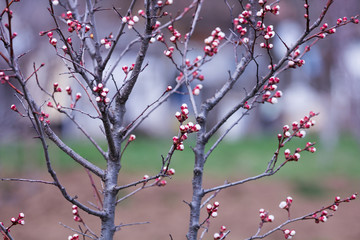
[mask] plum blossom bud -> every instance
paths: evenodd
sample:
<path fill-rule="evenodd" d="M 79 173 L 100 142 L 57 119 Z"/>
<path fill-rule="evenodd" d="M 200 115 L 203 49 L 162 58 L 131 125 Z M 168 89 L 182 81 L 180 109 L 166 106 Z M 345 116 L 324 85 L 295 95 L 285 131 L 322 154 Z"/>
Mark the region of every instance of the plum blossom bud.
<path fill-rule="evenodd" d="M 298 161 L 296 160 L 300 159 L 301 155 L 298 153 L 296 153 L 293 155 L 294 159 L 294 160 Z"/>
<path fill-rule="evenodd" d="M 211 217 L 215 218 L 219 215 L 218 214 L 216 211 L 211 213 Z"/>
<path fill-rule="evenodd" d="M 135 140 L 136 139 L 136 135 L 132 134 L 131 134 L 128 141 L 130 142 Z"/>
<path fill-rule="evenodd" d="M 109 49 L 111 46 L 111 42 L 109 41 L 110 42 L 106 42 L 104 46 L 105 46 L 105 49 Z"/>
<path fill-rule="evenodd" d="M 59 1 L 57 0 L 52 0 L 52 4 L 55 6 L 57 6 L 59 3 Z"/>
<path fill-rule="evenodd" d="M 50 40 L 50 44 L 54 46 L 55 48 L 57 44 L 57 39 L 55 38 L 51 38 Z"/>
<path fill-rule="evenodd" d="M 76 93 L 76 95 L 75 100 L 78 101 L 81 97 L 82 96 L 81 93 Z"/>
<path fill-rule="evenodd" d="M 287 148 L 284 152 L 286 158 L 287 157 L 290 155 L 291 151 L 288 149 Z"/>
<path fill-rule="evenodd" d="M 284 201 L 282 201 L 281 203 L 280 201 L 279 208 L 284 209 L 287 207 L 287 203 Z"/>
<path fill-rule="evenodd" d="M 288 62 L 288 66 L 290 67 L 294 67 L 295 66 L 295 62 L 291 60 L 289 61 Z"/>
<path fill-rule="evenodd" d="M 329 208 L 333 211 L 335 211 L 339 208 L 338 207 L 337 205 L 333 205 Z"/>
<path fill-rule="evenodd" d="M 273 97 L 268 100 L 271 104 L 274 104 L 278 103 L 278 102 L 277 98 Z"/>
<path fill-rule="evenodd" d="M 300 131 L 295 135 L 301 138 L 304 138 L 306 135 L 306 131 L 302 130 Z"/>
<path fill-rule="evenodd" d="M 171 168 L 167 171 L 168 175 L 174 175 L 175 173 L 175 169 Z"/>
<path fill-rule="evenodd" d="M 222 236 L 218 233 L 215 233 L 214 235 L 214 239 L 217 240 L 215 239 L 220 239 L 221 237 Z"/>
<path fill-rule="evenodd" d="M 314 147 L 310 147 L 308 150 L 312 153 L 316 152 L 316 148 Z"/>
<path fill-rule="evenodd" d="M 269 222 L 273 222 L 274 220 L 274 215 L 269 215 L 266 220 Z"/>
<path fill-rule="evenodd" d="M 18 111 L 16 105 L 14 104 L 12 104 L 10 108 L 14 111 L 18 112 L 16 111 Z"/>
<path fill-rule="evenodd" d="M 199 124 L 195 124 L 192 129 L 195 133 L 196 132 L 200 131 L 201 127 Z"/>
<path fill-rule="evenodd" d="M 172 86 L 168 85 L 170 86 L 167 86 L 166 91 L 167 92 L 171 91 L 173 89 Z"/>
<path fill-rule="evenodd" d="M 145 180 L 149 179 L 149 176 L 148 175 L 144 175 L 143 178 Z"/>

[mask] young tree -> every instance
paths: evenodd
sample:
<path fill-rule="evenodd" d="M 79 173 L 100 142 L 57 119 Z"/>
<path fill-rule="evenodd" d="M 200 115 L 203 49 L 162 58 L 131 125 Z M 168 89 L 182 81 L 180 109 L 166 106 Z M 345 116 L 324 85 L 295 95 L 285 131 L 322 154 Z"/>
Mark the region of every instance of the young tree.
<path fill-rule="evenodd" d="M 26 75 L 21 63 L 24 54 L 17 54 L 16 47 L 17 34 L 12 23 L 17 14 L 11 10 L 15 4 L 21 5 L 21 1 L 5 0 L 5 7 L 1 14 L 1 39 L 3 46 L 0 55 L 5 66 L 0 72 L 1 82 L 15 94 L 19 103 L 10 106 L 13 111 L 30 121 L 44 152 L 47 169 L 52 178 L 51 182 L 27 179 L 3 179 L 51 184 L 57 187 L 64 198 L 73 204 L 74 219 L 85 226 L 86 231 L 75 234 L 68 239 L 88 238 L 93 239 L 114 239 L 114 234 L 121 226 L 115 222 L 116 206 L 142 189 L 166 185 L 166 179 L 176 172 L 171 166 L 172 158 L 176 151 L 182 151 L 189 134 L 196 135 L 196 143 L 193 148 L 194 162 L 192 185 L 193 192 L 191 201 L 186 203 L 190 209 L 187 239 L 202 239 L 207 231 L 206 224 L 210 218 L 217 216 L 219 202 L 209 203 L 219 191 L 275 174 L 287 163 L 298 160 L 303 152 L 316 152 L 315 143 L 309 142 L 294 150 L 286 149 L 286 144 L 295 137 L 305 138 L 306 130 L 314 126 L 317 113 L 312 112 L 290 125 L 285 125 L 277 137 L 278 144 L 263 173 L 255 176 L 209 188 L 204 188 L 203 177 L 205 163 L 213 151 L 238 123 L 260 104 L 270 105 L 275 104 L 282 98 L 282 92 L 276 88 L 282 72 L 305 65 L 303 58 L 315 44 L 321 43 L 326 36 L 334 34 L 338 28 L 351 23 L 358 24 L 358 17 L 342 17 L 329 24 L 322 22 L 334 0 L 327 0 L 323 9 L 310 18 L 311 3 L 305 0 L 303 8 L 298 10 L 304 12 L 304 31 L 294 44 L 290 45 L 283 41 L 269 21 L 270 15 L 277 16 L 280 12 L 279 1 L 254 0 L 219 3 L 227 5 L 232 18 L 231 29 L 224 31 L 217 27 L 205 38 L 202 52 L 199 56 L 191 58 L 193 47 L 192 42 L 202 15 L 203 0 L 194 0 L 183 10 L 176 12 L 167 12 L 168 6 L 174 4 L 172 0 L 163 1 L 145 0 L 142 9 L 136 12 L 137 0 L 132 0 L 126 7 L 124 3 L 120 8 L 102 9 L 103 1 L 89 0 L 79 3 L 75 0 L 49 0 L 48 13 L 53 27 L 42 31 L 40 35 L 47 39 L 54 49 L 54 56 L 62 60 L 67 69 L 65 73 L 71 80 L 71 85 L 63 91 L 62 84 L 54 81 L 50 90 L 41 81 L 38 73 L 46 69 L 46 64 L 34 63 L 32 73 Z M 182 104 L 175 115 L 180 128 L 169 144 L 168 154 L 159 157 L 162 161 L 161 170 L 154 176 L 145 176 L 137 181 L 122 185 L 118 184 L 119 173 L 127 146 L 135 140 L 134 132 L 172 96 L 179 94 L 186 96 L 190 105 Z M 77 163 L 102 181 L 103 190 L 96 189 L 98 204 L 89 206 L 70 195 L 54 170 L 48 148 L 48 140 L 52 142 Z M 167 58 L 170 67 L 174 68 L 178 74 L 174 81 L 167 75 L 170 85 L 166 87 L 158 86 L 161 93 L 132 120 L 127 116 L 129 101 L 143 101 L 133 94 L 133 90 L 143 72 L 156 61 L 146 62 L 145 58 L 149 53 L 150 48 L 156 49 L 159 45 L 165 48 L 163 58 Z M 67 117 L 95 147 L 107 163 L 103 169 L 89 161 L 72 149 L 54 130 L 51 123 L 51 108 Z M 261 208 L 259 231 L 247 239 L 259 239 L 264 238 L 276 231 L 282 231 L 286 240 L 292 238 L 296 232 L 284 227 L 295 221 L 310 219 L 324 223 L 339 204 L 355 199 L 356 193 L 347 198 L 336 197 L 334 202 L 320 209 L 296 218 L 290 216 L 291 196 L 279 205 L 288 212 L 289 220 L 260 235 L 263 224 L 274 221 L 274 217 Z M 206 72 L 201 72 L 205 65 L 211 65 L 212 61 L 224 49 L 232 49 L 233 56 L 225 56 L 233 59 L 233 66 L 229 67 L 228 74 L 223 76 L 220 87 L 214 91 L 207 91 L 208 97 L 201 99 L 199 95 L 206 89 Z M 103 10 L 118 16 L 117 30 L 109 29 L 105 36 L 100 35 L 98 16 Z M 227 112 L 213 122 L 209 116 L 223 99 L 236 92 L 236 100 L 233 106 L 226 106 Z M 101 219 L 101 233 L 96 233 L 90 230 L 79 215 L 79 209 Z M 89 132 L 88 121 L 100 121 L 103 135 L 108 149 L 103 149 Z M 9 229 L 15 225 L 24 223 L 22 212 L 18 218 L 13 218 L 9 227 L 0 224 L 4 239 L 12 239 Z M 131 66 L 122 66 L 122 77 L 115 74 L 121 62 L 130 55 L 134 55 L 136 50 L 136 58 Z M 244 71 L 254 65 L 254 72 L 246 76 L 251 84 L 240 92 L 234 87 L 241 84 L 246 72 Z M 223 239 L 231 232 L 222 227 L 220 232 L 214 235 L 214 239 Z M 278 47 L 286 50 L 281 58 L 275 57 L 272 50 Z M 135 189 L 121 199 L 117 196 L 125 189 Z M 219 135 L 219 129 L 229 121 L 234 121 Z M 188 26 L 185 33 L 175 29 L 182 24 Z M 274 46 L 273 38 L 279 39 L 282 46 Z M 38 101 L 37 90 L 41 90 L 44 97 Z M 201 219 L 201 211 L 207 211 L 206 219 Z M 86 116 L 86 122 L 78 120 L 79 115 Z M 189 122 L 188 117 L 195 119 L 195 123 Z M 211 138 L 217 138 L 213 143 L 208 143 Z M 35 82 L 37 87 L 30 86 L 30 82 Z M 80 89 L 78 93 L 74 94 L 73 89 Z M 135 37 L 130 40 L 132 32 Z M 60 10 L 63 14 L 58 16 Z"/>

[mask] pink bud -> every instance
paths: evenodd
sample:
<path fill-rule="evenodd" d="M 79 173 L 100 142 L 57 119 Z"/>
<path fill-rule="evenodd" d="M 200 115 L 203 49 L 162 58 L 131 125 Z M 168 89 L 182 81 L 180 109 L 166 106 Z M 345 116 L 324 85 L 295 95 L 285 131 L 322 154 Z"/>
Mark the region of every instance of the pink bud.
<path fill-rule="evenodd" d="M 133 134 L 131 134 L 128 141 L 130 142 L 135 140 L 136 138 L 137 137 Z"/>
<path fill-rule="evenodd" d="M 350 198 L 350 200 L 352 200 L 356 199 L 357 195 L 358 194 L 353 194 Z"/>
<path fill-rule="evenodd" d="M 14 111 L 18 111 L 16 105 L 14 104 L 12 104 L 10 108 Z"/>
<path fill-rule="evenodd" d="M 50 44 L 54 46 L 55 48 L 57 44 L 57 39 L 56 38 L 52 38 L 50 41 Z"/>

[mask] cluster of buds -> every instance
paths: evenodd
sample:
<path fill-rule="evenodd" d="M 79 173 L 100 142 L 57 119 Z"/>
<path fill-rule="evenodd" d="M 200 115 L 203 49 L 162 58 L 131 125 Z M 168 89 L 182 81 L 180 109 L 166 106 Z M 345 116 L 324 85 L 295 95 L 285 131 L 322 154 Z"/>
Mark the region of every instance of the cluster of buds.
<path fill-rule="evenodd" d="M 326 23 L 324 23 L 320 28 L 321 31 L 324 32 L 329 33 L 327 34 L 332 34 L 336 32 L 336 28 L 333 27 L 333 28 L 328 29 L 328 24 Z"/>
<path fill-rule="evenodd" d="M 111 32 L 108 37 L 102 38 L 100 41 L 101 45 L 104 45 L 105 47 L 105 49 L 109 49 L 111 47 L 113 39 L 113 35 Z"/>
<path fill-rule="evenodd" d="M 74 234 L 74 235 L 71 236 L 71 234 L 68 238 L 68 240 L 79 240 L 79 235 L 78 234 Z"/>
<path fill-rule="evenodd" d="M 68 26 L 68 32 L 73 33 L 71 32 L 75 32 L 73 31 L 79 32 L 84 28 L 85 33 L 87 33 L 91 28 L 89 25 L 80 23 L 78 20 L 74 19 L 73 15 L 71 11 L 67 11 L 66 14 L 64 14 L 62 15 L 64 19 L 65 19 Z"/>
<path fill-rule="evenodd" d="M 184 150 L 183 140 L 184 142 L 188 137 L 188 133 L 198 132 L 201 128 L 200 124 L 195 124 L 191 122 L 190 122 L 185 125 L 184 124 L 180 125 L 179 129 L 180 131 L 180 136 L 174 136 L 172 140 L 176 150 L 180 150 L 180 151 Z M 181 112 L 177 112 L 176 111 L 175 116 L 181 124 L 182 123 L 188 118 L 189 111 L 187 106 L 188 105 L 184 104 L 181 107 Z"/>
<path fill-rule="evenodd" d="M 157 6 L 160 7 L 162 7 L 166 5 L 170 5 L 173 4 L 173 0 L 166 0 L 165 2 L 160 0 L 157 1 Z"/>
<path fill-rule="evenodd" d="M 201 128 L 199 124 L 194 124 L 191 122 L 187 123 L 189 124 L 184 125 L 180 125 L 179 129 L 183 136 L 184 135 L 187 133 L 189 133 L 198 132 Z M 184 141 L 186 139 L 185 137 Z"/>
<path fill-rule="evenodd" d="M 309 142 L 307 142 L 306 145 L 305 149 L 303 149 L 312 153 L 316 152 L 316 148 L 314 147 L 315 143 Z"/>
<path fill-rule="evenodd" d="M 160 187 L 162 187 L 166 186 L 167 183 L 168 182 L 160 177 L 159 177 L 154 181 L 156 181 L 156 185 Z"/>
<path fill-rule="evenodd" d="M 286 229 L 284 230 L 283 231 L 285 239 L 292 239 L 292 237 L 297 233 L 295 232 L 297 231 L 293 230 Z"/>
<path fill-rule="evenodd" d="M 132 29 L 135 23 L 137 23 L 139 21 L 139 17 L 135 16 L 126 16 L 122 18 L 122 22 L 128 24 L 127 27 L 128 25 L 128 29 Z"/>
<path fill-rule="evenodd" d="M 247 9 L 242 12 L 242 13 L 238 15 L 238 17 L 233 20 L 234 25 L 237 26 L 239 24 L 245 24 L 249 23 L 249 20 L 252 15 L 252 11 L 251 11 Z"/>
<path fill-rule="evenodd" d="M 19 213 L 18 217 L 17 218 L 13 217 L 9 220 L 12 222 L 12 225 L 23 225 L 25 224 L 24 217 L 25 217 L 24 213 Z"/>
<path fill-rule="evenodd" d="M 305 64 L 305 60 L 301 59 L 292 59 L 288 61 L 288 67 L 290 68 L 294 68 L 303 66 Z"/>
<path fill-rule="evenodd" d="M 181 123 L 187 119 L 188 119 L 188 116 L 189 112 L 187 104 L 183 103 L 185 104 L 182 104 L 180 108 L 181 110 L 181 112 L 177 112 L 175 113 L 175 117 L 177 118 L 180 123 Z"/>
<path fill-rule="evenodd" d="M 204 48 L 205 55 L 212 56 L 218 52 L 218 47 L 220 43 L 220 41 L 224 39 L 225 38 L 225 34 L 223 33 L 219 27 L 218 27 L 213 30 L 211 34 L 211 35 L 204 40 L 204 42 L 206 45 Z"/>
<path fill-rule="evenodd" d="M 197 84 L 193 90 L 192 89 L 192 94 L 197 96 L 198 95 L 200 94 L 200 90 L 204 87 L 203 86 L 202 84 L 198 84 L 198 86 Z"/>
<path fill-rule="evenodd" d="M 206 208 L 207 210 L 208 215 L 214 218 L 217 217 L 218 213 L 217 213 L 219 205 L 219 202 L 215 201 L 217 202 L 215 202 L 212 204 L 208 204 Z"/>
<path fill-rule="evenodd" d="M 58 40 L 54 37 L 53 36 L 53 32 L 51 31 L 46 32 L 42 31 L 38 34 L 41 36 L 45 35 L 45 34 L 47 35 L 49 39 L 49 43 L 56 48 L 56 47 Z"/>
<path fill-rule="evenodd" d="M 106 104 L 110 102 L 110 98 L 107 97 L 107 95 L 109 91 L 109 89 L 105 87 L 104 86 L 102 83 L 99 83 L 97 86 L 93 87 L 93 92 L 97 93 L 98 95 L 95 100 L 97 101 L 95 102 L 102 102 Z"/>
<path fill-rule="evenodd" d="M 192 80 L 199 79 L 197 80 L 203 81 L 204 79 L 204 75 L 200 74 L 199 73 L 198 71 L 194 71 L 192 74 Z M 203 86 L 199 86 L 200 90 L 202 87 Z M 195 61 L 194 66 L 196 63 Z"/>
<path fill-rule="evenodd" d="M 244 108 L 249 110 L 251 108 L 249 104 L 248 105 L 248 101 L 245 101 L 244 105 L 243 106 Z"/>
<path fill-rule="evenodd" d="M 272 7 L 270 5 L 266 5 L 267 0 L 259 0 L 258 2 L 262 8 L 256 13 L 256 16 L 259 17 L 264 17 L 267 12 L 271 12 L 272 13 L 275 15 L 279 15 L 280 13 L 280 6 L 278 5 L 276 5 Z"/>
<path fill-rule="evenodd" d="M 270 41 L 269 40 L 275 36 L 275 33 L 273 29 L 273 25 L 268 25 L 270 26 L 266 27 L 265 26 L 260 20 L 257 24 L 257 27 L 260 29 L 264 30 L 264 38 L 265 42 L 261 42 L 260 45 L 261 48 L 271 49 L 273 48 L 273 44 L 268 42 Z"/>
<path fill-rule="evenodd" d="M 50 124 L 50 120 L 47 118 L 49 118 L 49 114 L 46 113 L 42 111 L 39 115 L 39 120 L 42 122 L 46 121 L 45 122 L 46 124 Z"/>
<path fill-rule="evenodd" d="M 9 81 L 9 79 L 10 79 L 8 75 L 7 75 L 2 71 L 0 71 L 0 80 L 1 84 L 5 84 L 4 83 Z"/>
<path fill-rule="evenodd" d="M 225 235 L 224 235 L 226 230 L 226 226 L 222 225 L 224 226 L 221 226 L 220 231 L 219 233 L 215 233 L 214 236 L 214 240 L 221 239 L 225 239 Z"/>
<path fill-rule="evenodd" d="M 59 86 L 58 82 L 55 82 L 53 85 L 53 90 L 54 94 L 56 92 L 62 92 L 62 90 Z"/>
<path fill-rule="evenodd" d="M 353 194 L 351 196 L 344 199 L 342 199 L 338 196 L 336 196 L 333 204 L 316 213 L 313 214 L 311 218 L 315 220 L 315 223 L 324 222 L 325 222 L 329 219 L 328 218 L 332 216 L 332 214 L 329 214 L 327 210 L 335 211 L 337 210 L 339 205 L 344 202 L 349 202 L 356 199 L 357 197 L 357 193 Z M 317 213 L 321 213 L 320 214 L 318 217 Z"/>
<path fill-rule="evenodd" d="M 240 18 L 234 18 L 234 20 L 233 21 L 235 30 L 241 35 L 239 36 L 244 36 L 247 32 L 247 28 L 241 25 L 241 23 L 239 19 Z"/>
<path fill-rule="evenodd" d="M 175 174 L 175 169 L 172 168 L 168 169 L 169 168 L 165 166 L 163 169 L 163 173 L 169 176 L 171 176 Z"/>
<path fill-rule="evenodd" d="M 185 141 L 188 137 L 188 133 L 198 132 L 201 128 L 199 124 L 195 124 L 195 125 L 191 122 L 187 123 L 189 124 L 184 125 L 180 125 L 179 129 L 181 134 L 180 137 L 176 136 L 174 136 L 172 140 L 176 150 L 182 151 L 184 148 L 183 141 Z"/>
<path fill-rule="evenodd" d="M 164 53 L 167 57 L 172 58 L 172 55 L 174 51 L 174 47 L 172 46 L 170 46 L 170 48 L 169 46 L 167 50 L 164 50 Z"/>
<path fill-rule="evenodd" d="M 285 201 L 280 202 L 279 207 L 279 208 L 284 209 L 288 211 L 289 211 L 292 201 L 293 201 L 292 197 L 288 196 L 290 197 L 287 197 Z"/>
<path fill-rule="evenodd" d="M 78 211 L 78 207 L 75 205 L 73 205 L 72 208 L 72 212 L 74 221 L 78 222 L 82 222 L 82 218 L 80 216 Z"/>
<path fill-rule="evenodd" d="M 351 17 L 351 18 L 349 21 L 347 17 L 342 17 L 344 18 L 338 18 L 337 21 L 337 25 L 345 24 L 349 22 L 350 21 L 354 23 L 354 24 L 358 24 L 359 23 L 359 19 L 355 17 Z"/>
<path fill-rule="evenodd" d="M 169 25 L 168 28 L 168 29 L 172 34 L 171 38 L 170 36 L 170 41 L 173 43 L 177 43 L 175 42 L 181 38 L 181 33 L 174 28 L 173 25 Z M 158 40 L 161 41 L 161 38 Z"/>
<path fill-rule="evenodd" d="M 303 138 L 306 136 L 306 131 L 301 129 L 308 129 L 316 124 L 316 120 L 310 119 L 312 118 L 317 115 L 317 114 L 312 111 L 310 111 L 309 115 L 302 118 L 299 122 L 295 121 L 292 124 L 292 129 L 293 133 L 290 133 L 290 126 L 288 125 L 284 125 L 283 128 L 283 132 L 282 134 L 278 134 L 278 138 L 280 142 L 287 138 L 294 136 L 298 137 Z M 315 148 L 311 148 L 314 144 L 309 142 L 304 150 L 306 150 L 311 152 L 315 152 L 316 150 Z"/>
<path fill-rule="evenodd" d="M 274 217 L 273 215 L 269 215 L 269 213 L 263 209 L 260 209 L 259 212 L 259 216 L 261 220 L 263 223 L 266 222 L 272 222 L 274 221 Z"/>
<path fill-rule="evenodd" d="M 0 224 L 5 230 L 6 228 L 6 232 L 10 232 L 10 228 L 11 228 L 16 225 L 23 225 L 25 224 L 24 217 L 25 217 L 24 213 L 19 213 L 19 214 L 17 218 L 13 217 L 10 219 L 11 223 L 12 224 L 8 227 L 7 228 L 5 227 L 3 222 L 0 222 Z M 6 234 L 5 235 L 2 231 L 1 227 L 0 229 L 0 233 L 3 233 L 3 234 L 4 236 L 4 240 L 8 240 L 9 239 Z"/>
<path fill-rule="evenodd" d="M 159 34 L 155 36 L 150 38 L 149 42 L 152 43 L 156 42 L 154 41 L 164 42 L 165 40 L 163 34 Z"/>
<path fill-rule="evenodd" d="M 273 77 L 270 77 L 267 85 L 264 85 L 264 90 L 265 92 L 262 97 L 262 102 L 268 102 L 272 104 L 274 104 L 278 103 L 278 98 L 281 98 L 283 94 L 282 91 L 278 90 L 277 89 L 277 85 L 275 84 L 279 83 L 280 79 L 277 77 L 271 76 Z"/>
<path fill-rule="evenodd" d="M 267 26 L 264 32 L 264 38 L 265 40 L 269 40 L 269 39 L 274 37 L 275 35 L 275 31 L 273 29 L 273 25 L 269 25 L 268 28 Z"/>
<path fill-rule="evenodd" d="M 130 68 L 126 65 L 123 66 L 122 69 L 125 74 L 127 74 L 133 70 L 135 65 L 136 64 L 132 64 L 130 67 Z"/>

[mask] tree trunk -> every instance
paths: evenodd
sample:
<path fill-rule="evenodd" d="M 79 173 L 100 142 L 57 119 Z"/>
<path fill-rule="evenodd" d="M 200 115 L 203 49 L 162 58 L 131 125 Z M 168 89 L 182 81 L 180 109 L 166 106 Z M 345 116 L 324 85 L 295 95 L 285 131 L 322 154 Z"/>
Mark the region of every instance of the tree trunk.
<path fill-rule="evenodd" d="M 106 216 L 101 219 L 101 233 L 100 240 L 113 240 L 116 229 L 115 220 L 115 210 L 117 198 L 117 192 L 115 188 L 117 186 L 118 174 L 121 168 L 120 161 L 113 161 L 109 160 L 108 162 L 107 171 L 105 179 L 104 199 L 103 208 L 104 212 L 105 210 Z"/>

